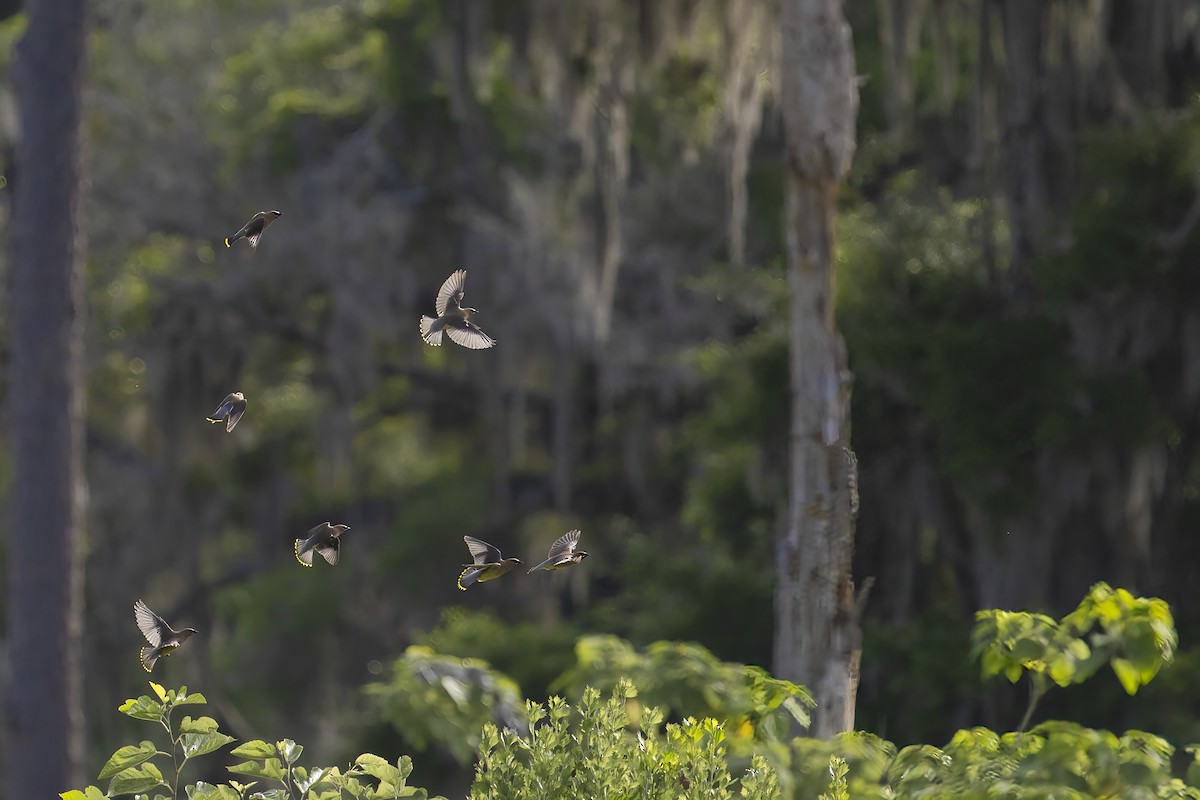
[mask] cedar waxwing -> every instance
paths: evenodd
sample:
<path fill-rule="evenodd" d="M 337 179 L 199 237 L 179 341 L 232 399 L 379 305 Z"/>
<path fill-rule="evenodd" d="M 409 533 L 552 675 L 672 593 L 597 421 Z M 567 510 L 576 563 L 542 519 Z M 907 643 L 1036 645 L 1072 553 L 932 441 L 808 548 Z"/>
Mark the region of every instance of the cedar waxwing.
<path fill-rule="evenodd" d="M 190 627 L 177 631 L 171 628 L 164 620 L 149 609 L 140 598 L 133 606 L 138 627 L 150 646 L 141 648 L 140 655 L 142 666 L 149 673 L 160 656 L 167 656 L 197 631 Z"/>
<path fill-rule="evenodd" d="M 253 250 L 255 251 L 259 240 L 267 228 L 283 214 L 279 210 L 259 211 L 237 232 L 230 237 L 224 239 L 226 246 L 231 247 L 232 243 L 244 238 L 248 241 Z"/>
<path fill-rule="evenodd" d="M 551 545 L 547 559 L 540 564 L 532 568 L 527 572 L 531 573 L 539 569 L 554 570 L 577 564 L 589 554 L 585 551 L 576 551 L 581 534 L 580 530 L 572 530 L 561 537 Z"/>
<path fill-rule="evenodd" d="M 473 558 L 473 564 L 463 564 L 464 568 L 458 579 L 458 588 L 465 591 L 472 583 L 490 581 L 503 575 L 521 563 L 520 559 L 512 558 L 504 559 L 500 551 L 492 545 L 470 536 L 463 536 Z"/>
<path fill-rule="evenodd" d="M 460 269 L 455 272 L 444 282 L 437 296 L 435 307 L 438 317 L 422 316 L 420 327 L 422 337 L 426 343 L 435 346 L 441 346 L 444 331 L 452 341 L 463 347 L 471 349 L 486 349 L 495 346 L 496 342 L 470 320 L 471 316 L 478 313 L 476 309 L 460 305 L 465 295 L 464 289 L 466 272 Z"/>
<path fill-rule="evenodd" d="M 234 392 L 226 397 L 212 415 L 206 418 L 210 423 L 226 422 L 227 433 L 232 431 L 246 410 L 247 402 L 242 392 Z"/>
<path fill-rule="evenodd" d="M 338 564 L 340 549 L 340 538 L 350 527 L 343 524 L 333 524 L 325 522 L 309 530 L 306 538 L 295 540 L 295 554 L 298 561 L 303 565 L 309 567 L 313 567 L 313 551 L 317 552 L 332 566 Z"/>

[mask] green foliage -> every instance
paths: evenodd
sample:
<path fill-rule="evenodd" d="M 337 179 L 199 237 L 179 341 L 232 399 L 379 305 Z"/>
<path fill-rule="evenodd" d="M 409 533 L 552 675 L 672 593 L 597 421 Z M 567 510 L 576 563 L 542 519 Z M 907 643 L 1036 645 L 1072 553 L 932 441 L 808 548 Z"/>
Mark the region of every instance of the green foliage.
<path fill-rule="evenodd" d="M 710 718 L 698 722 L 692 718 L 662 728 L 662 713 L 632 702 L 638 696 L 631 682 L 621 681 L 606 699 L 597 689 L 586 688 L 574 710 L 557 696 L 544 706 L 532 702 L 526 707 L 532 730 L 524 737 L 488 724 L 485 728 L 471 799 L 478 800 L 554 797 L 724 798 L 739 797 L 778 800 L 782 797 L 773 772 L 763 759 L 757 757 L 740 782 L 731 775 L 725 759 L 725 734 L 721 724 Z"/>
<path fill-rule="evenodd" d="M 1131 131 L 1123 128 L 1090 131 L 1081 141 L 1081 181 L 1071 215 L 1072 240 L 1063 251 L 1041 261 L 1035 274 L 1040 288 L 1056 301 L 1067 301 L 1116 289 L 1140 291 L 1194 291 L 1198 285 L 1193 265 L 1200 252 L 1200 238 L 1195 232 L 1175 242 L 1170 235 L 1182 221 L 1196 191 L 1194 176 L 1200 166 L 1200 109 L 1194 104 L 1183 112 L 1145 114 Z"/>
<path fill-rule="evenodd" d="M 1132 696 L 1173 659 L 1177 638 L 1169 606 L 1158 598 L 1136 598 L 1124 589 L 1114 590 L 1105 583 L 1097 583 L 1074 611 L 1060 622 L 1041 614 L 995 610 L 979 611 L 974 636 L 974 652 L 980 659 L 984 678 L 1002 674 L 1013 684 L 1027 673 L 1032 681 L 1031 700 L 1025 721 L 1051 682 L 1063 687 L 1087 680 L 1101 665 L 1109 664 L 1125 691 Z"/>
<path fill-rule="evenodd" d="M 412 646 L 394 662 L 389 680 L 368 685 L 363 691 L 376 702 L 378 714 L 421 751 L 434 742 L 443 747 L 461 764 L 469 763 L 480 745 L 480 732 L 486 722 L 496 720 L 509 727 L 524 729 L 527 725 L 522 715 L 521 696 L 518 686 L 504 675 L 495 671 L 484 661 L 443 656 L 426 647 Z"/>
<path fill-rule="evenodd" d="M 785 741 L 796 726 L 807 726 L 813 701 L 806 688 L 772 677 L 759 667 L 722 662 L 706 649 L 696 644 L 664 641 L 653 643 L 640 652 L 627 642 L 610 635 L 583 636 L 576 645 L 577 664 L 562 675 L 555 685 L 571 697 L 582 697 L 590 686 L 605 691 L 614 690 L 630 681 L 639 688 L 639 698 L 669 714 L 716 718 L 728 731 L 731 746 L 739 753 L 749 752 L 756 744 Z"/>
<path fill-rule="evenodd" d="M 830 784 L 829 791 L 820 795 L 818 800 L 850 800 L 847 777 L 848 771 L 848 766 L 845 760 L 839 756 L 832 755 L 829 762 Z"/>
<path fill-rule="evenodd" d="M 379 68 L 387 41 L 382 35 L 366 36 L 359 33 L 363 23 L 361 9 L 337 5 L 295 14 L 285 26 L 268 22 L 246 51 L 228 58 L 218 83 L 216 109 L 223 118 L 225 130 L 239 130 L 240 157 L 263 152 L 264 144 L 276 168 L 293 168 L 298 158 L 298 144 L 294 137 L 294 126 L 299 119 L 332 120 L 347 117 L 362 117 L 376 100 Z"/>
<path fill-rule="evenodd" d="M 1063 722 L 1041 724 L 1029 732 L 1000 734 L 984 728 L 960 729 L 943 749 L 925 744 L 896 749 L 892 744 L 865 733 L 844 734 L 831 741 L 798 739 L 792 744 L 797 797 L 813 797 L 822 785 L 829 787 L 823 798 L 951 800 L 955 798 L 1069 798 L 1142 797 L 1200 798 L 1195 781 L 1184 782 L 1170 773 L 1174 748 L 1161 738 L 1138 730 L 1120 735 Z"/>
<path fill-rule="evenodd" d="M 431 631 L 418 635 L 417 642 L 440 654 L 483 660 L 514 680 L 522 689 L 526 697 L 536 698 L 551 685 L 553 681 L 574 663 L 574 646 L 579 632 L 569 624 L 547 625 L 524 621 L 507 623 L 491 610 L 472 610 L 461 607 L 443 609 L 439 625 Z"/>
<path fill-rule="evenodd" d="M 218 785 L 199 782 L 184 787 L 188 800 L 338 800 L 354 798 L 361 800 L 427 800 L 426 791 L 406 785 L 413 766 L 409 757 L 401 757 L 394 765 L 379 756 L 367 753 L 359 756 L 349 768 L 304 768 L 298 763 L 304 747 L 286 739 L 273 743 L 260 740 L 248 741 L 231 750 L 229 754 L 242 760 L 228 767 L 229 772 L 257 779 L 244 784 L 234 780 Z M 206 704 L 203 694 L 187 692 L 186 686 L 172 691 L 150 681 L 154 695 L 126 700 L 118 709 L 129 717 L 162 725 L 171 743 L 170 753 L 161 750 L 150 740 L 119 748 L 99 772 L 98 780 L 111 779 L 107 793 L 94 786 L 59 794 L 62 800 L 83 800 L 130 795 L 146 798 L 152 789 L 166 789 L 170 795 L 155 794 L 155 800 L 179 800 L 179 774 L 190 759 L 212 753 L 235 739 L 221 732 L 214 718 L 184 716 L 176 725 L 171 716 L 176 707 Z M 154 758 L 172 759 L 172 771 L 166 775 L 152 762 Z"/>

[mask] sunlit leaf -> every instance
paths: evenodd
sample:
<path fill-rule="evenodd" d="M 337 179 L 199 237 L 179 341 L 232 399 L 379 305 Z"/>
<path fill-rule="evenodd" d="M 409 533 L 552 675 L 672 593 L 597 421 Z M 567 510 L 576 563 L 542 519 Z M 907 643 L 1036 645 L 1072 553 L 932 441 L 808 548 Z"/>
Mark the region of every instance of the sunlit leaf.
<path fill-rule="evenodd" d="M 188 733 L 180 736 L 179 743 L 184 755 L 189 758 L 209 753 L 231 742 L 235 741 L 234 737 L 216 731 L 205 733 Z"/>
<path fill-rule="evenodd" d="M 289 739 L 285 739 L 276 743 L 276 747 L 288 765 L 295 764 L 301 755 L 304 747 Z"/>
<path fill-rule="evenodd" d="M 137 745 L 128 745 L 117 750 L 106 763 L 98 775 L 98 779 L 102 780 L 113 776 L 128 768 L 136 766 L 155 756 L 158 751 L 156 745 L 148 740 L 144 740 Z"/>
<path fill-rule="evenodd" d="M 242 744 L 230 751 L 230 754 L 237 757 L 263 759 L 270 758 L 277 756 L 277 749 L 274 745 L 261 740 L 251 740 Z"/>
<path fill-rule="evenodd" d="M 147 696 L 141 696 L 136 699 L 128 699 L 117 709 L 122 713 L 134 718 L 150 721 L 156 721 L 160 719 L 164 710 L 164 706 Z"/>
<path fill-rule="evenodd" d="M 161 772 L 156 766 L 150 763 L 146 763 L 139 766 L 131 768 L 117 774 L 110 783 L 108 791 L 109 796 L 141 793 L 157 786 L 167 786 L 164 782 Z"/>
<path fill-rule="evenodd" d="M 1123 658 L 1112 658 L 1111 665 L 1113 670 L 1125 691 L 1132 696 L 1137 692 L 1141 684 L 1141 678 L 1139 670 L 1129 661 Z"/>
<path fill-rule="evenodd" d="M 285 774 L 282 762 L 277 758 L 268 758 L 261 763 L 254 761 L 247 761 L 227 767 L 230 772 L 247 775 L 254 777 L 282 780 Z"/>
<path fill-rule="evenodd" d="M 178 727 L 179 733 L 208 733 L 217 731 L 219 726 L 216 720 L 211 717 L 203 716 L 194 719 L 189 716 L 184 716 Z"/>

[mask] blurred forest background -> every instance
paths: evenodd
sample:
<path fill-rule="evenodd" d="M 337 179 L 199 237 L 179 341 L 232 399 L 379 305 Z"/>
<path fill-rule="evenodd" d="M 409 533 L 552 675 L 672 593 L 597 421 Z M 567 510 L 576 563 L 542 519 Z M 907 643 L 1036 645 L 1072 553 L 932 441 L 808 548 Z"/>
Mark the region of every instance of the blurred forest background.
<path fill-rule="evenodd" d="M 140 596 L 172 622 L 201 630 L 154 678 L 201 688 L 234 736 L 293 737 L 329 763 L 361 751 L 417 754 L 417 782 L 435 787 L 468 774 L 437 736 L 406 735 L 405 710 L 367 694 L 411 644 L 489 661 L 532 699 L 562 689 L 581 634 L 612 633 L 640 646 L 662 639 L 700 642 L 720 658 L 771 667 L 775 536 L 787 510 L 788 374 L 781 120 L 776 101 L 777 7 L 753 0 L 239 0 L 106 0 L 96 3 L 85 99 L 88 489 L 85 663 L 89 764 L 101 762 L 126 732 L 112 705 L 145 690 L 130 604 Z M 857 725 L 898 742 L 943 741 L 961 725 L 1016 726 L 1023 695 L 982 684 L 968 644 L 976 608 L 1070 609 L 1097 579 L 1168 600 L 1181 632 L 1177 663 L 1131 707 L 1115 681 L 1061 692 L 1045 712 L 1097 726 L 1148 728 L 1180 742 L 1198 739 L 1200 577 L 1200 273 L 1200 0 L 889 0 L 848 4 L 861 82 L 858 155 L 839 207 L 837 311 L 853 374 L 852 439 L 861 469 L 855 580 L 875 579 L 866 603 Z M 567 528 L 581 527 L 590 559 L 565 574 L 517 575 L 460 593 L 454 581 L 471 533 L 532 564 Z M 460 266 L 494 352 L 426 347 L 417 332 L 442 280 Z M 292 558 L 292 540 L 325 519 L 350 525 L 339 567 L 304 570 Z M 220 246 L 255 210 L 283 210 L 257 251 Z M 245 392 L 250 408 L 231 436 L 203 418 L 233 390 Z M 0 89 L 0 161 L 12 180 L 13 96 Z M 0 25 L 1 53 L 10 52 L 22 19 Z"/>

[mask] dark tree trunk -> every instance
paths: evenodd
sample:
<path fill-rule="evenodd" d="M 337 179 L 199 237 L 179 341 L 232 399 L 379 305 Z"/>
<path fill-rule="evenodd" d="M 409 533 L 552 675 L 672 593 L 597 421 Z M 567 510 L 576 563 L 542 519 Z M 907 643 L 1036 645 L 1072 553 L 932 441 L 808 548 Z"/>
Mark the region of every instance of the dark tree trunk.
<path fill-rule="evenodd" d="M 834 324 L 833 229 L 837 189 L 847 173 L 854 150 L 858 97 L 850 29 L 844 19 L 841 0 L 784 0 L 781 17 L 782 53 L 780 93 L 787 140 L 788 175 L 786 221 L 790 295 L 791 460 L 788 522 L 777 545 L 776 622 L 774 664 L 777 676 L 807 685 L 817 703 L 811 734 L 825 739 L 853 727 L 860 654 L 860 637 L 851 571 L 856 503 L 856 464 L 849 446 L 849 394 L 845 349 Z"/>
<path fill-rule="evenodd" d="M 27 31 L 17 48 L 13 79 L 19 100 L 21 130 L 17 153 L 20 177 L 13 190 L 10 407 L 13 443 L 12 521 L 8 543 L 8 621 L 11 685 L 6 710 L 8 796 L 12 798 L 50 798 L 81 781 L 82 728 L 80 647 L 82 570 L 80 546 L 84 499 L 82 468 L 82 301 L 78 208 L 81 89 L 85 51 L 85 0 L 41 0 L 30 5 Z"/>

